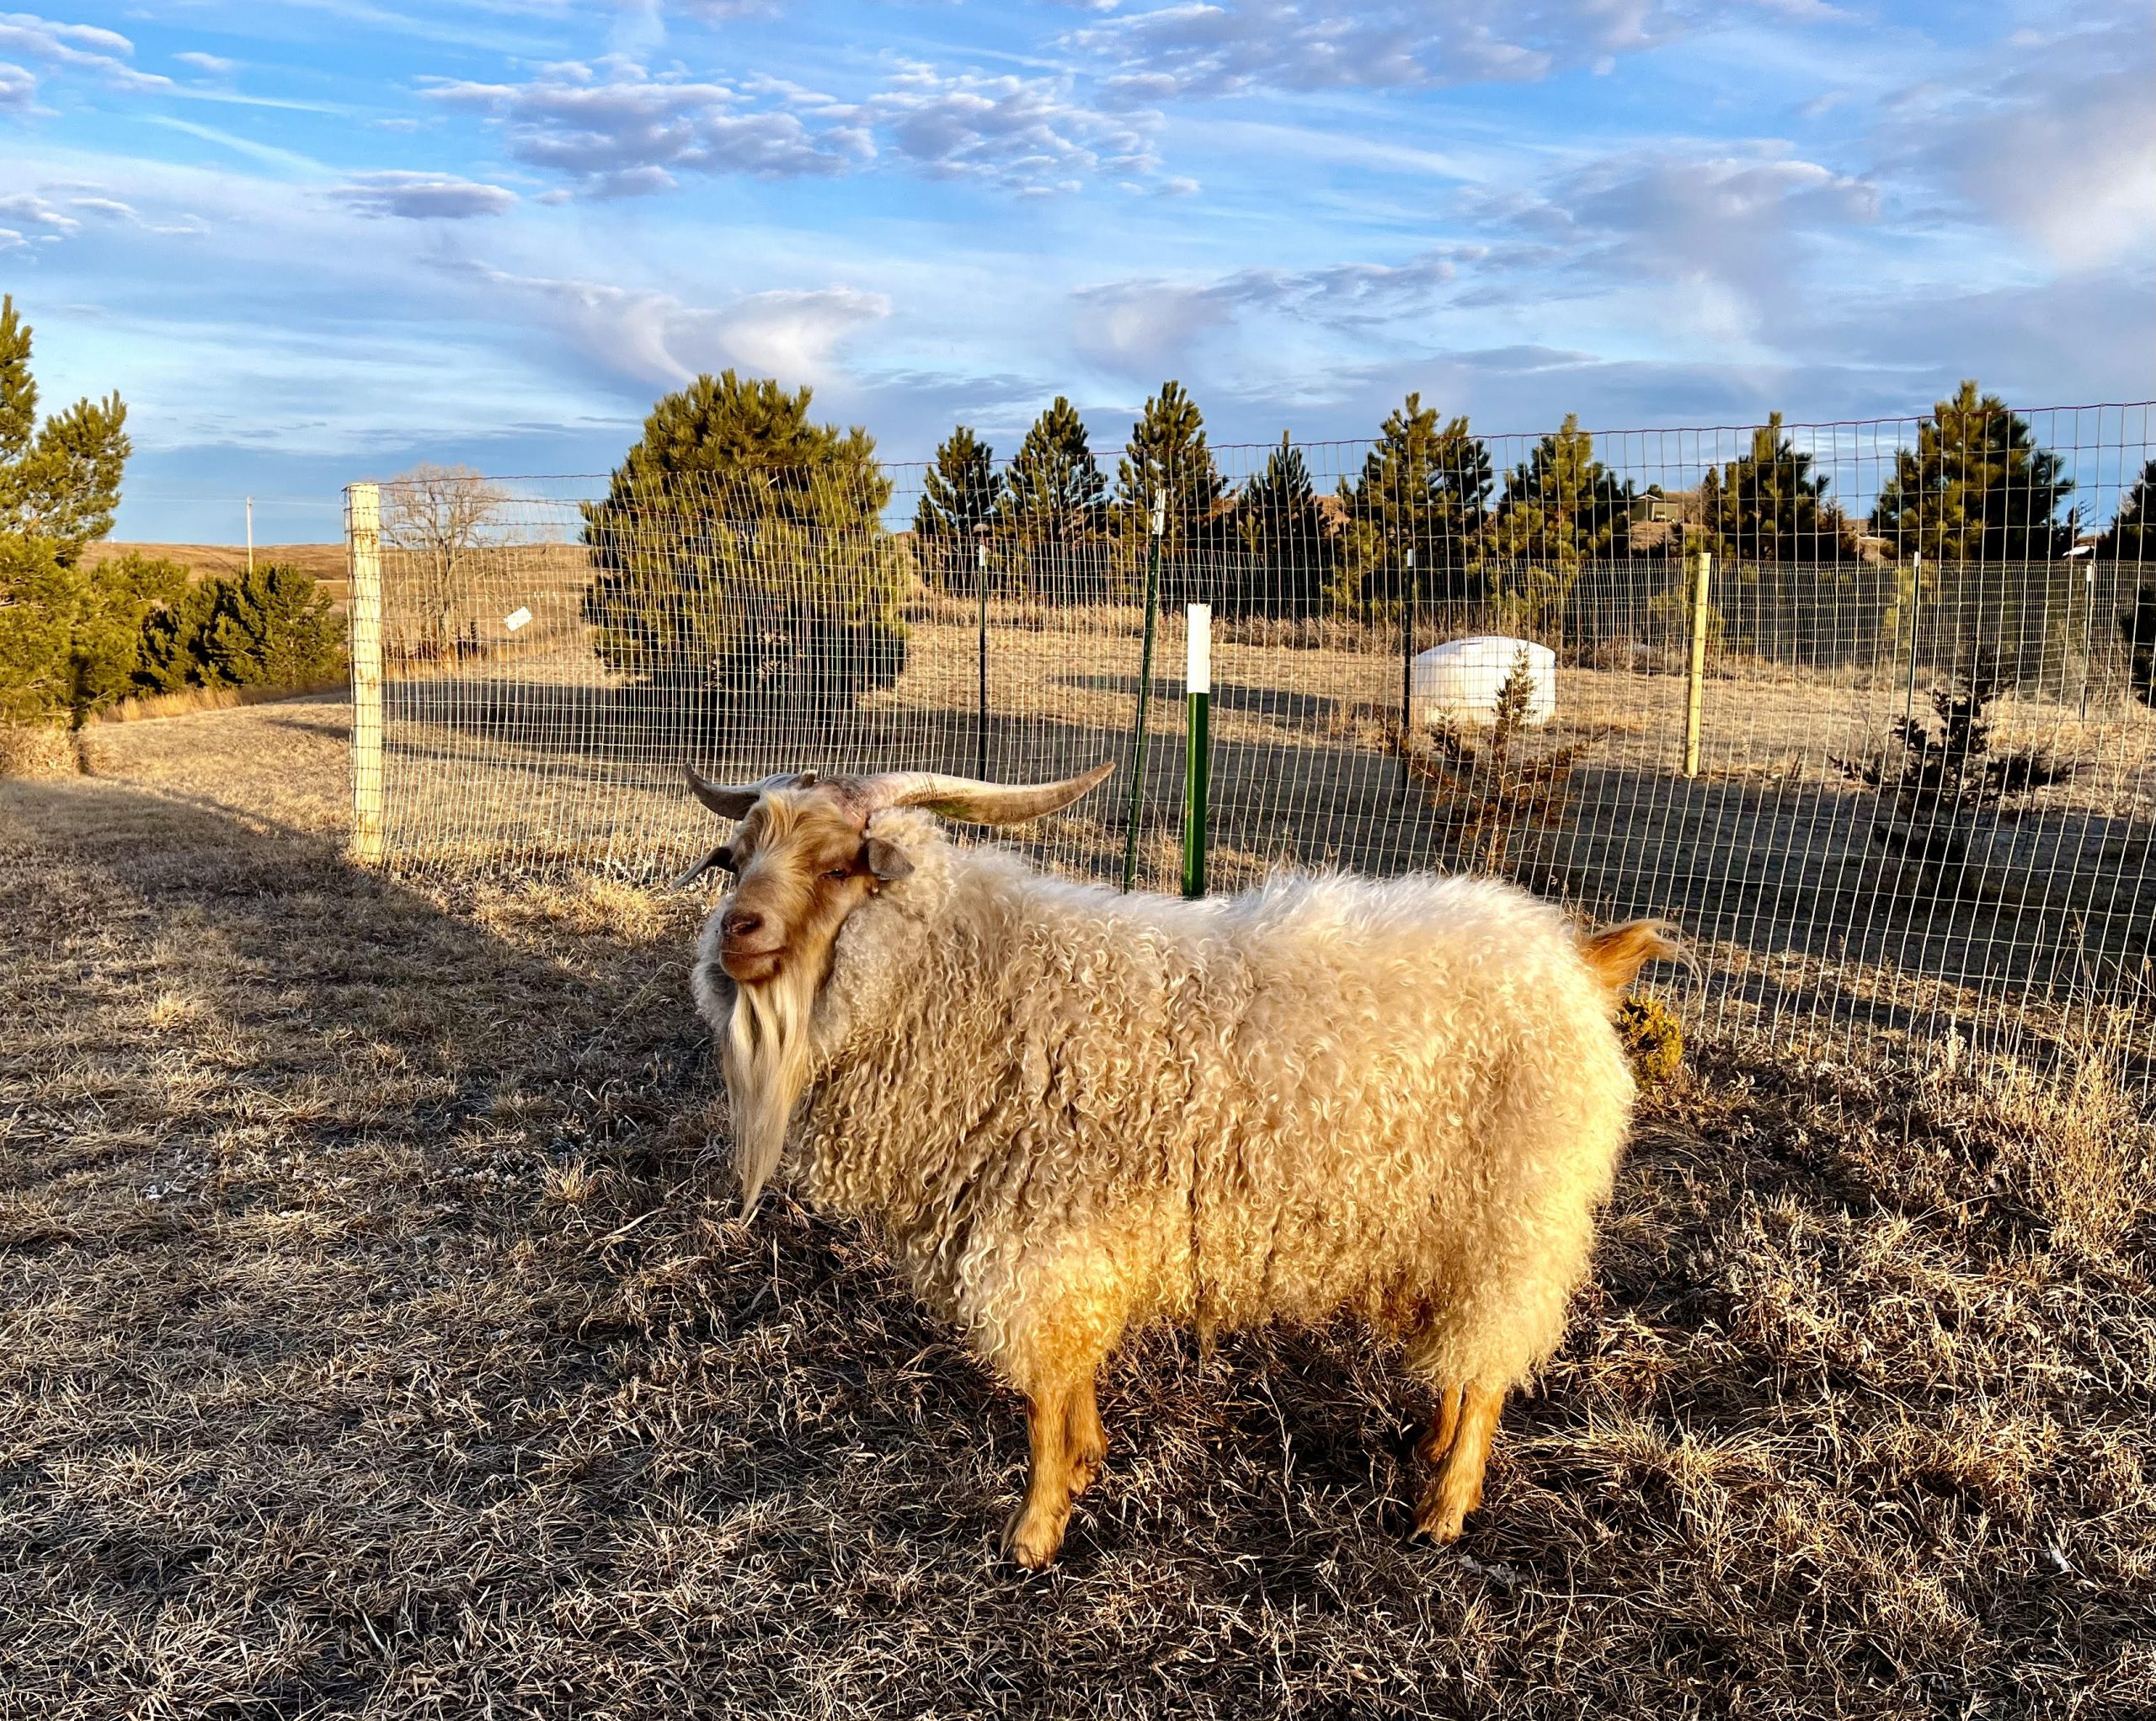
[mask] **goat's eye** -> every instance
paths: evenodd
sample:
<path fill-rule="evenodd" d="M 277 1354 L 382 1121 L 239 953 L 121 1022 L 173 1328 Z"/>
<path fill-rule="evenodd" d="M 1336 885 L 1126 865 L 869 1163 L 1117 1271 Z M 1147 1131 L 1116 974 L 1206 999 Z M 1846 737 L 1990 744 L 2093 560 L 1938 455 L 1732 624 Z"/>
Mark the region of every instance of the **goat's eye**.
<path fill-rule="evenodd" d="M 851 869 L 845 866 L 840 866 L 826 871 L 824 876 L 827 879 L 838 881 L 844 881 L 851 876 Z"/>

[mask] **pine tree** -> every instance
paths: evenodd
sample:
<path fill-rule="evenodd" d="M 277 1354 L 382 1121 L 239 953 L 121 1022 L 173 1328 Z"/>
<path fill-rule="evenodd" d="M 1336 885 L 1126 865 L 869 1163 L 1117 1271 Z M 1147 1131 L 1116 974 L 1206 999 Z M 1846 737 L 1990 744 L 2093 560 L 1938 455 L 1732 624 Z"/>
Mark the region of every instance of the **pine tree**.
<path fill-rule="evenodd" d="M 1702 520 L 1719 555 L 1748 562 L 1825 562 L 1843 560 L 1850 551 L 1841 516 L 1825 498 L 1831 481 L 1814 473 L 1812 454 L 1797 450 L 1784 431 L 1782 415 L 1777 411 L 1753 434 L 1749 452 L 1709 478 L 1701 490 Z"/>
<path fill-rule="evenodd" d="M 2156 458 L 2150 458 L 2122 500 L 2111 525 L 2097 540 L 2094 553 L 2099 559 L 2156 567 L 2156 537 L 2150 536 L 2150 528 L 2156 524 Z"/>
<path fill-rule="evenodd" d="M 1965 381 L 1954 398 L 1937 403 L 1932 417 L 1920 426 L 1917 448 L 1897 452 L 1893 474 L 1881 489 L 1871 518 L 1872 528 L 1905 557 L 1919 553 L 1932 563 L 2042 561 L 2061 556 L 2072 542 L 2073 527 L 2057 518 L 2060 505 L 2073 488 L 2055 453 L 2036 446 L 2029 422 L 1994 396 L 1979 396 L 1976 382 Z"/>
<path fill-rule="evenodd" d="M 994 465 L 993 448 L 979 441 L 969 427 L 961 425 L 937 448 L 934 464 L 925 475 L 915 518 L 916 552 L 923 568 L 937 579 L 952 581 L 973 567 L 977 537 L 992 520 L 1003 489 L 1003 476 Z"/>
<path fill-rule="evenodd" d="M 1620 557 L 1629 553 L 1629 523 L 1635 494 L 1630 481 L 1620 482 L 1594 457 L 1593 436 L 1579 428 L 1576 414 L 1567 414 L 1559 431 L 1540 439 L 1527 460 L 1508 473 L 1492 526 L 1492 547 L 1507 558 L 1548 563 L 1571 572 L 1589 558 Z"/>
<path fill-rule="evenodd" d="M 584 533 L 596 572 L 583 605 L 600 656 L 618 675 L 683 690 L 718 689 L 769 697 L 845 698 L 893 682 L 905 665 L 904 564 L 881 520 L 892 491 L 867 430 L 814 423 L 808 387 L 788 393 L 772 380 L 743 381 L 730 370 L 661 398 L 611 480 L 605 500 L 585 506 Z"/>
<path fill-rule="evenodd" d="M 1279 447 L 1269 455 L 1263 468 L 1245 484 L 1235 516 L 1236 533 L 1246 562 L 1243 578 L 1221 594 L 1219 601 L 1228 613 L 1262 613 L 1297 617 L 1314 615 L 1322 608 L 1333 578 L 1336 549 L 1334 532 L 1318 500 L 1304 456 L 1284 432 Z"/>
<path fill-rule="evenodd" d="M 1419 393 L 1411 393 L 1386 420 L 1358 478 L 1342 484 L 1340 496 L 1348 516 L 1344 596 L 1369 605 L 1396 602 L 1417 584 L 1426 597 L 1464 595 L 1465 570 L 1476 550 L 1493 482 L 1488 448 L 1470 433 L 1467 418 L 1460 415 L 1440 426 L 1436 409 L 1423 408 Z"/>
<path fill-rule="evenodd" d="M 2129 681 L 2134 694 L 2144 703 L 2156 708 L 2156 541 L 2151 541 L 2150 526 L 2156 522 L 2156 458 L 2149 459 L 2120 506 L 2111 524 L 2098 540 L 2094 553 L 2099 558 L 2152 570 L 2152 577 L 2140 581 L 2128 608 L 2116 616 L 2116 625 L 2128 653 Z"/>
<path fill-rule="evenodd" d="M 1090 450 L 1088 429 L 1066 398 L 1059 395 L 1031 426 L 1011 468 L 996 511 L 997 521 L 1007 531 L 1026 542 L 1077 542 L 1099 537 L 1106 526 L 1106 481 Z"/>
<path fill-rule="evenodd" d="M 1202 414 L 1178 382 L 1170 379 L 1145 404 L 1117 468 L 1118 526 L 1128 543 L 1141 546 L 1150 535 L 1151 507 L 1156 496 L 1166 496 L 1161 542 L 1164 556 L 1198 553 L 1216 543 L 1219 534 L 1217 520 L 1226 491 L 1207 442 Z"/>
<path fill-rule="evenodd" d="M 0 296 L 0 721 L 44 724 L 64 716 L 73 726 L 128 690 L 138 658 L 143 621 L 184 586 L 184 571 L 170 564 L 130 555 L 87 566 L 83 548 L 111 528 L 129 444 L 124 431 L 125 409 L 116 394 L 99 404 L 86 399 L 39 424 L 30 329 L 19 319 L 10 297 Z"/>
<path fill-rule="evenodd" d="M 95 404 L 86 398 L 37 425 L 37 390 L 30 368 L 33 330 L 19 318 L 11 296 L 0 296 L 0 535 L 40 537 L 51 541 L 56 559 L 66 566 L 78 562 L 83 546 L 109 533 L 117 506 L 123 468 L 131 448 L 125 432 L 125 409 L 116 393 Z"/>
<path fill-rule="evenodd" d="M 2156 580 L 2141 582 L 2132 607 L 2116 617 L 2119 631 L 2128 651 L 2129 683 L 2135 695 L 2144 703 L 2156 708 Z"/>

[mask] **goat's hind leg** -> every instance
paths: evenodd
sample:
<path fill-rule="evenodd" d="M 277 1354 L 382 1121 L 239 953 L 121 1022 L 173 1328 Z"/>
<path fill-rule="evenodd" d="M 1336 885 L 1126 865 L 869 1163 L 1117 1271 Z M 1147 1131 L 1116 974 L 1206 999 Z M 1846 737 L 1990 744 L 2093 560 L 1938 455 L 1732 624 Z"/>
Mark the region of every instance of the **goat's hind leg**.
<path fill-rule="evenodd" d="M 1098 1411 L 1094 1375 L 1090 1374 L 1074 1389 L 1068 1398 L 1065 1422 L 1067 1451 L 1074 1495 L 1085 1492 L 1098 1478 L 1106 1461 L 1107 1437 Z"/>
<path fill-rule="evenodd" d="M 1481 1505 L 1486 1461 L 1505 1395 L 1505 1387 L 1472 1381 L 1459 1387 L 1439 1387 L 1438 1409 L 1417 1451 L 1436 1468 L 1419 1501 L 1417 1515 L 1417 1531 L 1439 1544 L 1452 1542 L 1461 1534 L 1465 1516 Z"/>
<path fill-rule="evenodd" d="M 1038 1385 L 1027 1395 L 1030 1457 L 1026 1494 L 1006 1526 L 1003 1537 L 1004 1550 L 1020 1564 L 1032 1570 L 1042 1570 L 1053 1561 L 1060 1547 L 1075 1489 L 1070 1426 L 1074 1382 L 1061 1380 Z"/>

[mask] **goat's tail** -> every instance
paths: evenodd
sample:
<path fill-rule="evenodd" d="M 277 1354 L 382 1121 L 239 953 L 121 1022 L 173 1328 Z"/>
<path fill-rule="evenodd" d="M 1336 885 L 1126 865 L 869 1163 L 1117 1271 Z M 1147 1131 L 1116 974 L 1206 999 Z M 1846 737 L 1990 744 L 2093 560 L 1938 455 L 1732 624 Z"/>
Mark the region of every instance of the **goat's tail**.
<path fill-rule="evenodd" d="M 1693 964 L 1695 959 L 1684 941 L 1680 929 L 1669 922 L 1639 918 L 1581 937 L 1577 943 L 1582 957 L 1613 997 L 1622 994 L 1634 981 L 1641 968 L 1649 961 L 1662 959 Z"/>

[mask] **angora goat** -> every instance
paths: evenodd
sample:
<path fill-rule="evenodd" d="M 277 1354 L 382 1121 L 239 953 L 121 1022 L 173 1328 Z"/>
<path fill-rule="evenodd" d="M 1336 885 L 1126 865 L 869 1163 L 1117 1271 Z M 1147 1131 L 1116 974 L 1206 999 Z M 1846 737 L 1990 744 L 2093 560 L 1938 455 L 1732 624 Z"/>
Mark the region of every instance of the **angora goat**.
<path fill-rule="evenodd" d="M 792 1132 L 808 1199 L 879 1225 L 917 1290 L 1027 1402 L 1032 1466 L 1005 1543 L 1023 1565 L 1045 1566 L 1106 1453 L 1094 1376 L 1123 1335 L 1156 1319 L 1214 1328 L 1353 1313 L 1402 1342 L 1409 1365 L 1436 1387 L 1438 1411 L 1417 1450 L 1435 1469 L 1418 1505 L 1418 1529 L 1449 1542 L 1476 1505 L 1501 1403 L 1558 1342 L 1625 1135 L 1634 1085 L 1610 1016 L 1642 963 L 1676 950 L 1647 922 L 1576 938 L 1555 909 L 1505 884 L 1470 878 L 1286 877 L 1234 899 L 1184 902 L 1043 877 L 1011 853 L 950 845 L 935 817 L 1009 824 L 1066 806 L 1106 777 L 1106 767 L 1059 783 L 1017 788 L 919 774 L 819 780 L 805 773 L 725 787 L 689 775 L 700 799 L 739 826 L 705 863 L 737 874 L 701 938 L 693 986 L 720 1040 L 746 1206 L 752 1207 Z"/>

